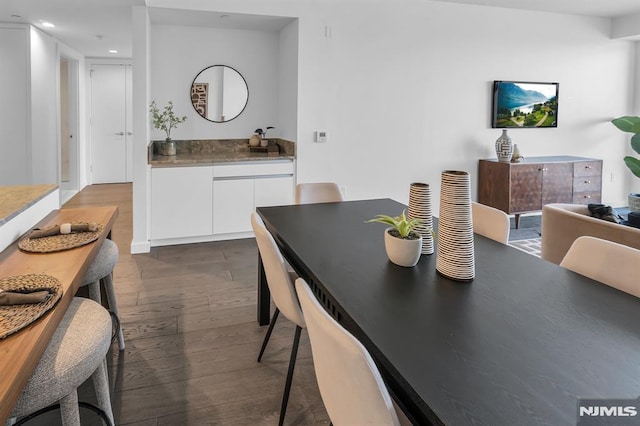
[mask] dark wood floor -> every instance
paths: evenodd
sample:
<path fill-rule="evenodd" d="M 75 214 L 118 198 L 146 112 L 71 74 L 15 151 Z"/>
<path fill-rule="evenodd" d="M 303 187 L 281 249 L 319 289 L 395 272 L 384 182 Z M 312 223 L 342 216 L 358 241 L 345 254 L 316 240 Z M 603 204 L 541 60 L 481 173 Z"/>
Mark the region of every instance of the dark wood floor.
<path fill-rule="evenodd" d="M 259 327 L 256 321 L 256 301 L 257 247 L 253 239 L 152 248 L 151 253 L 131 255 L 129 247 L 132 233 L 131 184 L 90 185 L 65 204 L 64 208 L 117 204 L 121 210 L 112 235 L 120 250 L 120 257 L 114 273 L 114 280 L 126 343 L 125 351 L 119 352 L 115 343 L 108 357 L 113 410 L 118 425 L 277 425 L 280 404 L 295 326 L 281 316 L 261 364 L 255 361 L 267 327 Z M 314 374 L 308 337 L 303 332 L 285 425 L 329 424 L 329 420 L 321 400 Z M 29 424 L 59 424 L 57 413 L 39 418 Z M 80 389 L 80 400 L 92 400 L 92 388 L 85 383 Z M 98 424 L 90 413 L 83 412 L 83 424 Z"/>

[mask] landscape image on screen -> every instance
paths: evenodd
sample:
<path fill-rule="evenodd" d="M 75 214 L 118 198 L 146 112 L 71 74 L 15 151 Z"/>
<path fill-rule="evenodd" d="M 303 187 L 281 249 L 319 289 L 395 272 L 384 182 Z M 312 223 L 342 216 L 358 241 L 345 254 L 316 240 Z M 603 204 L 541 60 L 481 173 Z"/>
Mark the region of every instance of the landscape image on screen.
<path fill-rule="evenodd" d="M 557 127 L 558 99 L 558 83 L 539 83 L 495 81 L 494 86 L 493 111 L 492 127 L 496 128 L 541 127 Z"/>

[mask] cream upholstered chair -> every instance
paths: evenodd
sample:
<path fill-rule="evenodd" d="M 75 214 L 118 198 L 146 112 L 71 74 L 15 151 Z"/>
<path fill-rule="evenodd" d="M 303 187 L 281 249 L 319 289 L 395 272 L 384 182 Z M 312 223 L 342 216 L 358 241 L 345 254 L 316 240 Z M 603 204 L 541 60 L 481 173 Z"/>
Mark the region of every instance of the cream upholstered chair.
<path fill-rule="evenodd" d="M 283 257 L 272 236 L 266 228 L 263 221 L 256 213 L 252 213 L 251 221 L 258 247 L 262 260 L 269 289 L 276 308 L 263 342 L 258 358 L 260 363 L 280 311 L 288 319 L 296 325 L 290 360 L 281 407 L 279 425 L 283 425 L 295 365 L 301 332 L 305 325 L 304 319 L 295 291 L 291 275 L 288 271 Z"/>
<path fill-rule="evenodd" d="M 501 243 L 508 244 L 510 229 L 510 221 L 508 215 L 502 211 L 476 202 L 472 202 L 472 210 L 473 230 L 474 232 Z"/>
<path fill-rule="evenodd" d="M 559 265 L 585 276 L 640 298 L 640 250 L 613 242 L 589 236 L 583 236 L 576 239 Z"/>
<path fill-rule="evenodd" d="M 316 299 L 306 282 L 300 278 L 295 281 L 296 291 L 305 317 L 312 349 L 314 367 L 322 399 L 331 421 L 335 425 L 362 425 L 366 424 L 399 425 L 400 421 L 387 389 L 375 364 L 365 347 L 354 337 L 329 316 Z"/>
<path fill-rule="evenodd" d="M 99 251 L 84 277 L 81 286 L 88 286 L 90 298 L 96 302 L 101 303 L 100 283 L 104 285 L 106 295 L 109 308 L 119 319 L 119 312 L 113 282 L 113 270 L 117 263 L 119 256 L 119 252 L 116 243 L 109 239 L 105 239 Z M 118 331 L 117 329 L 118 342 L 120 351 L 125 350 L 125 343 L 122 329 L 118 320 Z"/>
<path fill-rule="evenodd" d="M 316 203 L 337 202 L 344 201 L 343 195 L 338 185 L 332 182 L 322 182 L 318 183 L 301 183 L 296 186 L 295 197 L 295 204 L 309 204 Z"/>
<path fill-rule="evenodd" d="M 80 426 L 80 422 L 77 389 L 87 378 L 92 377 L 99 407 L 114 425 L 109 392 L 108 380 L 105 357 L 111 344 L 112 322 L 109 313 L 99 304 L 89 299 L 76 297 L 71 302 L 40 360 L 22 392 L 10 417 L 21 418 L 59 401 L 63 426 Z"/>

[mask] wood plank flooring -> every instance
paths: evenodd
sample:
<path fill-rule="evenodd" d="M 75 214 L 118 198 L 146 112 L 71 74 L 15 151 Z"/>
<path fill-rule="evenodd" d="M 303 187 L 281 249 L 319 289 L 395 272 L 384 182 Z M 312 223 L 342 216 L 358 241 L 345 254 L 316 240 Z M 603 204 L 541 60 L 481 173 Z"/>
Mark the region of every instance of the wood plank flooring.
<path fill-rule="evenodd" d="M 117 204 L 121 212 L 111 235 L 121 251 L 114 273 L 114 281 L 127 348 L 121 353 L 114 343 L 108 357 L 113 409 L 117 424 L 142 426 L 161 425 L 274 425 L 277 421 L 295 326 L 280 316 L 262 362 L 257 364 L 256 359 L 266 328 L 258 326 L 256 319 L 257 246 L 252 239 L 153 248 L 150 254 L 131 255 L 129 245 L 132 238 L 132 193 L 130 184 L 90 185 L 66 203 L 64 208 Z M 314 373 L 308 336 L 303 331 L 285 423 L 289 425 L 330 424 L 321 400 Z M 30 422 L 45 425 L 59 424 L 59 413 L 55 412 Z M 93 401 L 92 387 L 86 382 L 79 391 L 80 400 Z M 92 413 L 82 411 L 83 425 L 100 424 Z"/>

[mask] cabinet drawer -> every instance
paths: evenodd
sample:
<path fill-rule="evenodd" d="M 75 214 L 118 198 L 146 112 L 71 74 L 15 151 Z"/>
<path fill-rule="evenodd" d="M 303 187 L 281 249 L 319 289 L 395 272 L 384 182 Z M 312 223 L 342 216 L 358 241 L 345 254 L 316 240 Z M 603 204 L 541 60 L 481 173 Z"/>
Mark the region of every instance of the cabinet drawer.
<path fill-rule="evenodd" d="M 600 176 L 602 173 L 602 161 L 585 161 L 583 162 L 576 162 L 572 164 L 574 169 L 573 174 L 574 177 L 589 176 Z"/>
<path fill-rule="evenodd" d="M 577 177 L 573 179 L 573 193 L 586 192 L 599 192 L 601 188 L 601 176 L 589 176 Z"/>
<path fill-rule="evenodd" d="M 573 204 L 578 204 L 601 203 L 601 195 L 599 189 L 598 191 L 580 192 L 574 192 L 573 199 Z"/>
<path fill-rule="evenodd" d="M 236 163 L 220 165 L 214 165 L 213 170 L 213 174 L 214 178 L 237 177 L 254 177 L 274 175 L 293 175 L 293 161 L 265 162 L 259 162 L 246 164 L 240 163 Z"/>

